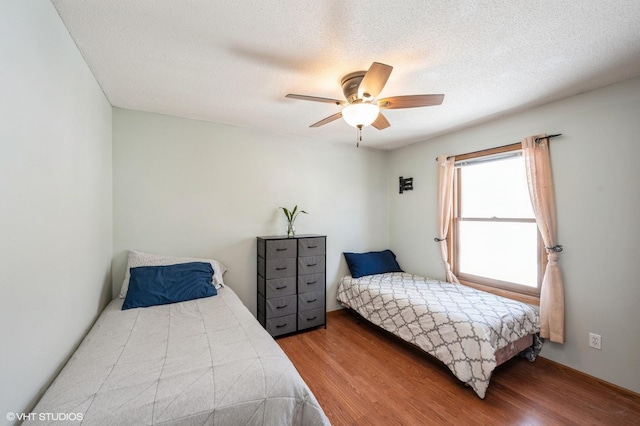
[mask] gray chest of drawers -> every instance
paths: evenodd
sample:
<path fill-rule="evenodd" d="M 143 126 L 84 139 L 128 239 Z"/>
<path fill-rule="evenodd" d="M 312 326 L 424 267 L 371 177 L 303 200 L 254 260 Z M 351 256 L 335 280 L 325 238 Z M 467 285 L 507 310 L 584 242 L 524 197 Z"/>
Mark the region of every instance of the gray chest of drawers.
<path fill-rule="evenodd" d="M 326 325 L 326 235 L 302 235 L 290 238 L 285 236 L 257 237 L 258 252 L 257 265 L 257 306 L 258 320 L 273 337 Z"/>

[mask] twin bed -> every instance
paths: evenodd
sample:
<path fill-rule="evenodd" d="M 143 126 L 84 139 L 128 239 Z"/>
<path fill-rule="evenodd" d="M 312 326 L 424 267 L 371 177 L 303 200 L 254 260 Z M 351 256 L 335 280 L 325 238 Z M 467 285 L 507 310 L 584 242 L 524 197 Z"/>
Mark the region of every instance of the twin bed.
<path fill-rule="evenodd" d="M 329 425 L 328 420 L 313 394 L 282 350 L 223 281 L 224 266 L 213 260 L 166 257 L 131 251 L 121 296 L 108 305 L 74 354 L 34 409 L 32 413 L 70 413 L 72 424 L 135 425 Z M 415 345 L 445 363 L 456 377 L 484 398 L 492 372 L 497 365 L 524 350 L 532 361 L 540 350 L 538 313 L 530 306 L 459 285 L 441 282 L 401 272 L 398 267 L 392 267 L 393 272 L 360 275 L 353 272 L 340 280 L 337 297 L 342 304 L 372 323 Z M 165 276 L 165 265 L 181 264 L 180 274 L 193 265 L 198 268 L 187 280 L 198 281 L 198 274 L 205 274 L 206 280 L 197 285 L 206 290 L 206 295 L 185 296 L 182 288 L 171 302 L 154 300 L 158 286 L 169 288 L 175 283 Z M 36 417 L 23 424 L 44 424 Z M 143 279 L 152 281 L 148 289 Z M 212 287 L 216 295 L 208 298 Z"/>
<path fill-rule="evenodd" d="M 457 284 L 443 282 L 402 272 L 391 250 L 361 254 L 344 253 L 352 275 L 341 278 L 337 292 L 337 299 L 345 307 L 354 311 L 364 319 L 414 345 L 443 362 L 459 380 L 473 389 L 480 398 L 484 398 L 493 370 L 499 365 L 516 355 L 521 354 L 530 361 L 534 361 L 542 346 L 539 336 L 539 316 L 537 311 L 529 305 Z"/>
<path fill-rule="evenodd" d="M 539 331 L 539 320 L 537 312 L 531 307 L 525 304 L 460 285 L 443 282 L 401 272 L 393 272 L 354 278 L 347 276 L 340 281 L 337 297 L 344 307 L 351 309 L 364 319 L 416 346 L 444 363 L 460 381 L 472 388 L 480 398 L 484 398 L 492 372 L 497 366 L 523 351 L 532 362 L 542 346 L 536 335 Z"/>
<path fill-rule="evenodd" d="M 214 296 L 167 304 L 121 310 L 127 298 L 117 298 L 108 305 L 74 354 L 34 409 L 32 413 L 69 413 L 69 424 L 136 425 L 329 425 L 328 420 L 313 394 L 279 346 L 257 321 L 231 289 L 219 282 Z M 152 264 L 168 264 L 176 259 L 153 257 Z M 37 417 L 23 424 L 47 424 Z M 210 262 L 219 273 L 221 267 L 219 263 Z M 130 287 L 136 287 L 133 276 Z M 210 275 L 208 285 L 213 285 Z"/>

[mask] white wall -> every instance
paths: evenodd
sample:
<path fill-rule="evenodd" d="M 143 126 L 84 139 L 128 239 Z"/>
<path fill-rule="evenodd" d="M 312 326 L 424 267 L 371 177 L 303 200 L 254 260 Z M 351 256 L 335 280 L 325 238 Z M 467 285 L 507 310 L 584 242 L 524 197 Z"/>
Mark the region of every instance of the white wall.
<path fill-rule="evenodd" d="M 5 424 L 7 412 L 23 412 L 31 408 L 43 387 L 48 385 L 110 297 L 110 264 L 112 251 L 111 108 L 49 0 L 5 0 L 0 3 L 0 280 L 2 294 L 0 300 L 0 424 Z"/>
<path fill-rule="evenodd" d="M 441 154 L 458 154 L 517 142 L 526 136 L 541 133 L 563 133 L 562 137 L 551 139 L 551 152 L 558 210 L 559 233 L 558 240 L 566 249 L 560 256 L 565 281 L 567 342 L 563 345 L 546 343 L 542 356 L 636 392 L 640 392 L 640 308 L 640 263 L 637 256 L 640 251 L 640 165 L 640 78 L 621 83 L 557 102 L 506 118 L 393 151 L 390 155 L 389 182 L 397 185 L 397 176 L 414 177 L 415 190 L 401 195 L 392 191 L 390 197 L 390 242 L 405 269 L 433 277 L 443 278 L 443 270 L 437 245 L 434 241 L 436 225 L 436 193 L 437 171 L 435 157 Z M 602 334 L 602 351 L 588 348 L 588 332 Z"/>
<path fill-rule="evenodd" d="M 286 232 L 285 219 L 278 206 L 292 207 L 296 204 L 311 214 L 299 216 L 296 222 L 297 234 L 313 233 L 327 235 L 327 308 L 332 311 L 339 307 L 335 299 L 338 278 L 348 272 L 341 252 L 351 250 L 383 249 L 388 246 L 388 219 L 386 161 L 387 153 L 355 146 L 297 139 L 231 126 L 114 108 L 113 118 L 114 168 L 114 240 L 113 293 L 119 292 L 125 271 L 127 250 L 132 249 L 165 254 L 218 259 L 229 268 L 224 279 L 255 315 L 256 307 L 256 236 L 281 235 Z"/>

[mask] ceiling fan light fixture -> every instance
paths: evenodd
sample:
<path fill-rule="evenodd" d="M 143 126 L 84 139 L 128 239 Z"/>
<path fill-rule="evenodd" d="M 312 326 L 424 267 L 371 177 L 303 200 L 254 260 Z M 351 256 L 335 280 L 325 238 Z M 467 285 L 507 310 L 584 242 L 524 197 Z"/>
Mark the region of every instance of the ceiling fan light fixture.
<path fill-rule="evenodd" d="M 362 128 L 371 125 L 379 131 L 391 127 L 389 122 L 380 109 L 401 109 L 431 106 L 443 104 L 444 94 L 427 94 L 396 96 L 375 100 L 383 89 L 394 67 L 374 61 L 368 71 L 358 71 L 350 73 L 342 78 L 341 85 L 346 101 L 309 95 L 289 94 L 285 97 L 296 99 L 340 105 L 344 106 L 341 112 L 336 113 L 313 124 L 309 127 L 316 128 L 335 121 L 342 117 L 349 125 L 358 129 L 358 137 L 360 142 Z"/>
<path fill-rule="evenodd" d="M 350 125 L 357 128 L 360 127 L 365 127 L 370 125 L 375 121 L 378 116 L 380 111 L 378 106 L 375 104 L 363 102 L 348 104 L 342 111 L 342 115 L 345 121 Z"/>

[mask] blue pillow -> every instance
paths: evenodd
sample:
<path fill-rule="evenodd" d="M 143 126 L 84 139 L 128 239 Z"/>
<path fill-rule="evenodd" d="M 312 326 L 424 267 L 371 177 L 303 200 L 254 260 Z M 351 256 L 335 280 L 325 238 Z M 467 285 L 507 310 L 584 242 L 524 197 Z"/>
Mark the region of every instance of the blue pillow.
<path fill-rule="evenodd" d="M 146 266 L 130 268 L 130 282 L 122 310 L 140 307 L 146 307 L 179 302 L 217 295 L 217 291 L 212 284 L 213 269 L 210 263 L 197 262 L 163 266 Z"/>
<path fill-rule="evenodd" d="M 390 250 L 383 250 L 385 251 L 361 253 L 351 253 L 345 252 L 343 253 L 350 271 L 353 278 L 358 278 L 363 276 L 379 274 L 390 272 L 404 272 L 397 263 L 395 254 Z"/>

